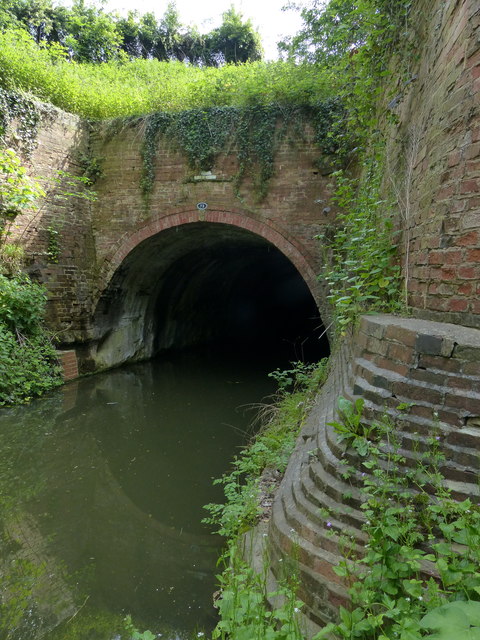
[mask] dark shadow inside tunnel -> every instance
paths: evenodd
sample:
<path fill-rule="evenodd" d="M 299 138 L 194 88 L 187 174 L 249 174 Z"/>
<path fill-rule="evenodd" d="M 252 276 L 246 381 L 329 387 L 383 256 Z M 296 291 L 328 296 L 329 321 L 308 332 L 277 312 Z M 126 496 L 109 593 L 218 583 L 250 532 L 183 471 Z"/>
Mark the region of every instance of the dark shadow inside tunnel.
<path fill-rule="evenodd" d="M 228 225 L 199 222 L 169 229 L 144 241 L 129 254 L 112 279 L 97 308 L 94 322 L 98 337 L 96 344 L 97 366 L 112 366 L 121 362 L 152 357 L 168 350 L 180 350 L 188 347 L 210 345 L 248 350 L 277 351 L 290 361 L 299 360 L 312 361 L 329 354 L 329 345 L 316 303 L 305 281 L 290 260 L 274 246 L 263 238 L 249 231 Z"/>
<path fill-rule="evenodd" d="M 155 312 L 155 353 L 171 347 L 178 348 L 193 344 L 219 343 L 244 349 L 279 349 L 289 354 L 292 359 L 298 360 L 319 358 L 328 348 L 328 342 L 322 337 L 323 327 L 315 302 L 304 281 L 290 261 L 275 248 L 267 244 L 256 246 L 229 245 L 224 243 L 193 251 L 181 258 L 166 271 L 156 303 Z"/>

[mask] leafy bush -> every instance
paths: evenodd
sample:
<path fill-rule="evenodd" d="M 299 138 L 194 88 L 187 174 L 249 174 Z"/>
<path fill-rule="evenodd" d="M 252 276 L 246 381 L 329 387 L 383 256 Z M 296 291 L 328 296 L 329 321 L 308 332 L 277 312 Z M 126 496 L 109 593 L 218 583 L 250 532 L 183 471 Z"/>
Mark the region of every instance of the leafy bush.
<path fill-rule="evenodd" d="M 29 336 L 37 334 L 41 331 L 41 322 L 45 311 L 46 295 L 44 288 L 25 277 L 18 277 L 10 279 L 0 274 L 0 321 L 8 331 L 22 333 Z"/>
<path fill-rule="evenodd" d="M 322 276 L 329 285 L 330 291 L 328 298 L 332 305 L 338 333 L 343 334 L 348 326 L 354 323 L 360 314 L 366 311 L 399 311 L 402 307 L 400 269 L 397 263 L 395 235 L 393 229 L 393 209 L 391 203 L 381 197 L 382 177 L 382 162 L 379 155 L 373 155 L 364 160 L 360 178 L 347 178 L 343 172 L 335 173 L 336 183 L 335 200 L 341 208 L 333 227 L 320 236 L 325 254 L 325 266 Z"/>
<path fill-rule="evenodd" d="M 56 386 L 61 383 L 60 371 L 52 343 L 42 324 L 46 299 L 45 290 L 41 286 L 31 282 L 25 277 L 8 278 L 0 274 L 0 405 L 11 404 L 29 400 Z"/>

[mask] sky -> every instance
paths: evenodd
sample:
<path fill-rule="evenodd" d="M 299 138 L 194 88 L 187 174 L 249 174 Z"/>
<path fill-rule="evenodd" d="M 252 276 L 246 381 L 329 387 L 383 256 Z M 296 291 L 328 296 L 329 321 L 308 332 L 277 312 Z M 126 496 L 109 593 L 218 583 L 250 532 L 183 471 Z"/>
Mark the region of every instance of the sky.
<path fill-rule="evenodd" d="M 301 20 L 298 12 L 292 10 L 282 11 L 282 7 L 286 4 L 288 0 L 208 0 L 204 3 L 197 0 L 176 0 L 176 4 L 182 23 L 188 25 L 196 25 L 200 31 L 207 32 L 221 24 L 221 15 L 232 5 L 243 14 L 244 19 L 251 19 L 253 26 L 260 32 L 265 53 L 265 58 L 269 60 L 277 59 L 277 50 L 276 43 L 286 35 L 293 35 L 301 28 Z M 125 13 L 131 10 L 136 10 L 140 13 L 154 12 L 159 18 L 163 15 L 169 0 L 107 0 L 104 6 L 107 10 Z"/>

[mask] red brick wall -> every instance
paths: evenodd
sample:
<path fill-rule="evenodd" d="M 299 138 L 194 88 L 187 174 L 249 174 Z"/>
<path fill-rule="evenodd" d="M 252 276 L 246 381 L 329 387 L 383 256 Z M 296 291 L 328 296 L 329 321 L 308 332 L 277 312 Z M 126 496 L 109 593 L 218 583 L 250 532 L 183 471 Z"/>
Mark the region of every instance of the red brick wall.
<path fill-rule="evenodd" d="M 414 160 L 412 181 L 408 185 L 411 207 L 408 223 L 411 244 L 409 290 L 409 301 L 417 316 L 480 327 L 479 283 L 480 271 L 480 10 L 477 0 L 461 0 L 446 3 L 441 0 L 417 0 L 415 23 L 418 29 L 415 44 L 420 63 L 413 62 L 411 83 L 405 91 L 399 82 L 399 93 L 407 92 L 398 110 L 401 126 L 394 133 L 398 141 L 416 139 L 417 152 Z M 400 155 L 405 152 L 400 145 L 393 145 L 389 153 Z"/>
<path fill-rule="evenodd" d="M 332 220 L 332 214 L 323 212 L 331 203 L 331 179 L 320 174 L 316 165 L 321 153 L 312 138 L 298 142 L 294 147 L 289 143 L 282 144 L 276 154 L 275 173 L 264 201 L 258 203 L 250 180 L 246 179 L 237 193 L 234 183 L 238 166 L 235 154 L 219 155 L 212 170 L 215 180 L 195 180 L 196 171 L 189 168 L 185 156 L 165 137 L 160 137 L 155 166 L 155 184 L 147 208 L 140 190 L 142 170 L 141 150 L 143 131 L 139 126 L 124 129 L 106 142 L 101 132 L 95 136 L 94 153 L 104 159 L 104 175 L 96 184 L 100 197 L 94 207 L 93 222 L 96 239 L 97 263 L 102 275 L 97 285 L 101 290 L 127 253 L 143 240 L 153 234 L 175 225 L 202 220 L 209 222 L 222 222 L 248 229 L 272 242 L 292 260 L 315 294 L 320 297 L 315 275 L 320 272 L 321 257 L 318 241 L 313 237 L 321 233 L 326 223 Z M 205 202 L 209 205 L 205 218 L 196 206 L 198 202 Z"/>
<path fill-rule="evenodd" d="M 480 401 L 478 390 L 480 383 L 480 330 L 413 318 L 397 318 L 386 315 L 364 316 L 358 330 L 346 340 L 332 358 L 330 374 L 302 431 L 273 504 L 268 540 L 274 573 L 279 577 L 289 555 L 296 555 L 300 583 L 300 596 L 306 604 L 305 613 L 312 620 L 321 625 L 338 618 L 338 606 L 348 603 L 347 585 L 333 570 L 345 553 L 343 536 L 350 536 L 360 555 L 367 540 L 361 529 L 365 517 L 361 507 L 364 500 L 362 476 L 366 470 L 351 450 L 341 443 L 331 423 L 338 419 L 337 403 L 340 395 L 351 399 L 361 396 L 365 401 L 364 419 L 368 422 L 387 414 L 394 422 L 402 453 L 411 465 L 418 450 L 426 447 L 434 425 L 445 458 L 440 465 L 440 470 L 454 497 L 478 499 L 478 453 L 480 441 Z M 356 470 L 350 478 L 345 477 L 345 460 Z M 397 410 L 400 403 L 411 405 L 407 413 Z"/>
<path fill-rule="evenodd" d="M 74 190 L 66 184 L 61 189 L 55 181 L 58 176 L 57 171 L 64 171 L 76 175 L 81 175 L 80 158 L 87 151 L 88 135 L 86 125 L 77 117 L 63 112 L 51 106 L 38 104 L 41 116 L 38 134 L 30 157 L 23 159 L 30 173 L 41 181 L 47 194 L 45 199 L 39 202 L 39 209 L 18 217 L 15 221 L 14 234 L 26 248 L 28 258 L 27 269 L 32 276 L 46 285 L 48 290 L 48 320 L 62 342 L 69 343 L 81 338 L 91 303 L 90 296 L 94 266 L 90 211 L 90 203 L 84 199 L 66 197 L 65 192 Z M 59 254 L 57 263 L 52 262 L 47 254 L 50 225 L 58 231 Z"/>
<path fill-rule="evenodd" d="M 66 381 L 73 380 L 79 376 L 78 364 L 75 350 L 69 350 L 67 351 L 58 351 L 57 353 L 59 360 L 63 373 L 63 379 Z"/>

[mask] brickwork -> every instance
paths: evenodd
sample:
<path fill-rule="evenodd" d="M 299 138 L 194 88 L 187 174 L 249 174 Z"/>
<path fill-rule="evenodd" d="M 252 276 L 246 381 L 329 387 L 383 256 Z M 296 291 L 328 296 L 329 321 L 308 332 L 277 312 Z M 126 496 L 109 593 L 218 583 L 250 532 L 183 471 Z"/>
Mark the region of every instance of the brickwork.
<path fill-rule="evenodd" d="M 417 316 L 480 327 L 480 304 L 478 300 L 480 273 L 480 11 L 477 0 L 461 0 L 454 2 L 419 0 L 416 4 L 417 16 L 414 21 L 418 29 L 415 41 L 415 50 L 420 61 L 418 69 L 414 69 L 407 89 L 399 87 L 399 95 L 407 93 L 397 110 L 401 125 L 393 134 L 402 143 L 389 150 L 400 164 L 410 162 L 408 156 L 413 148 L 412 179 L 400 186 L 404 199 L 408 190 L 409 210 L 404 212 L 410 237 L 410 259 L 409 300 Z"/>
<path fill-rule="evenodd" d="M 77 357 L 75 350 L 68 350 L 66 351 L 58 351 L 57 353 L 59 360 L 63 373 L 63 378 L 66 382 L 78 378 L 79 374 Z"/>
<path fill-rule="evenodd" d="M 187 211 L 172 212 L 167 216 L 150 220 L 126 238 L 111 257 L 105 264 L 98 280 L 102 288 L 107 286 L 115 272 L 120 266 L 129 253 L 145 240 L 161 232 L 178 226 L 200 222 L 206 222 L 230 225 L 250 231 L 262 237 L 282 251 L 284 255 L 288 257 L 302 276 L 313 293 L 318 289 L 316 273 L 302 252 L 303 248 L 296 240 L 281 233 L 274 228 L 240 212 L 208 210 L 204 212 L 187 210 Z"/>
<path fill-rule="evenodd" d="M 299 142 L 294 146 L 288 143 L 282 144 L 276 154 L 275 173 L 264 201 L 258 203 L 250 180 L 246 179 L 237 193 L 234 183 L 238 166 L 235 154 L 220 155 L 211 170 L 211 176 L 203 180 L 189 167 L 183 154 L 165 137 L 160 138 L 155 167 L 154 187 L 147 206 L 140 190 L 142 167 L 141 152 L 142 128 L 138 125 L 124 130 L 113 137 L 103 135 L 100 130 L 94 138 L 93 151 L 95 155 L 105 158 L 103 165 L 104 175 L 97 183 L 99 198 L 93 210 L 93 223 L 96 240 L 97 262 L 101 275 L 97 285 L 98 294 L 107 285 L 110 277 L 129 251 L 151 235 L 173 226 L 202 220 L 234 225 L 257 233 L 275 245 L 291 259 L 311 288 L 315 297 L 320 298 L 316 276 L 321 267 L 321 253 L 315 236 L 320 234 L 333 215 L 330 178 L 320 175 L 317 165 L 320 153 L 312 138 Z M 197 205 L 201 201 L 208 205 L 206 212 L 198 212 Z"/>
<path fill-rule="evenodd" d="M 435 421 L 445 457 L 441 470 L 454 495 L 460 498 L 480 495 L 478 484 L 478 451 L 480 444 L 480 330 L 418 319 L 387 316 L 365 316 L 357 333 L 346 341 L 333 360 L 331 373 L 301 434 L 273 506 L 269 540 L 274 572 L 281 572 L 280 560 L 289 555 L 294 545 L 298 548 L 301 591 L 310 619 L 320 625 L 336 618 L 339 605 L 347 602 L 346 588 L 333 570 L 341 556 L 336 533 L 351 534 L 360 549 L 367 542 L 360 529 L 363 519 L 360 488 L 362 467 L 347 483 L 342 477 L 345 461 L 356 467 L 356 458 L 337 442 L 336 434 L 329 423 L 336 419 L 337 400 L 341 395 L 350 399 L 360 396 L 365 399 L 365 420 L 372 420 L 386 412 L 395 420 L 403 454 L 409 461 L 415 449 L 425 447 L 427 438 Z M 408 413 L 398 412 L 399 403 L 412 403 Z M 322 509 L 328 509 L 331 527 L 327 528 L 327 519 L 320 514 Z"/>
<path fill-rule="evenodd" d="M 48 319 L 51 326 L 66 344 L 77 339 L 86 323 L 86 316 L 89 310 L 93 267 L 93 246 L 90 219 L 90 203 L 82 198 L 66 197 L 64 193 L 75 190 L 70 186 L 58 181 L 58 170 L 75 175 L 82 175 L 81 156 L 86 153 L 88 140 L 86 125 L 77 117 L 63 112 L 51 106 L 39 104 L 41 119 L 35 146 L 29 157 L 24 160 L 31 174 L 40 179 L 47 195 L 37 211 L 24 214 L 16 219 L 13 231 L 25 247 L 28 257 L 28 270 L 32 277 L 46 284 L 48 292 Z M 49 227 L 58 232 L 58 243 L 60 251 L 55 264 L 48 255 Z M 78 191 L 83 189 L 79 184 Z"/>
<path fill-rule="evenodd" d="M 237 159 L 233 153 L 219 156 L 208 180 L 195 175 L 183 154 L 164 138 L 159 141 L 156 163 L 154 188 L 147 207 L 140 188 L 142 171 L 141 149 L 143 132 L 141 124 L 127 127 L 112 137 L 104 132 L 102 124 L 92 130 L 78 118 L 49 106 L 39 105 L 42 115 L 35 148 L 27 161 L 32 174 L 43 179 L 48 194 L 38 212 L 19 216 L 15 232 L 27 249 L 30 274 L 48 287 L 48 323 L 58 334 L 64 348 L 86 344 L 97 334 L 95 311 L 99 300 L 108 288 L 115 273 L 121 270 L 123 260 L 144 241 L 168 229 L 201 221 L 250 231 L 274 245 L 291 260 L 303 277 L 319 305 L 326 307 L 324 292 L 316 276 L 322 266 L 317 236 L 332 218 L 330 179 L 318 170 L 319 151 L 311 136 L 295 145 L 285 143 L 278 149 L 275 174 L 266 199 L 259 203 L 253 193 L 251 180 L 247 178 L 239 191 L 234 187 Z M 102 174 L 93 187 L 97 194 L 97 201 L 92 203 L 80 198 L 65 198 L 52 180 L 58 170 L 67 171 L 74 175 L 82 175 L 82 156 L 101 159 Z M 58 231 L 59 256 L 56 263 L 48 254 L 49 228 Z M 199 202 L 208 203 L 204 213 L 196 209 Z"/>
<path fill-rule="evenodd" d="M 19 231 L 31 257 L 30 271 L 48 285 L 50 322 L 66 346 L 88 342 L 95 333 L 95 308 L 124 259 L 140 244 L 157 233 L 195 221 L 218 222 L 251 230 L 276 246 L 291 259 L 308 284 L 327 323 L 329 312 L 324 289 L 315 276 L 321 272 L 322 252 L 317 237 L 333 219 L 330 178 L 318 170 L 320 154 L 310 131 L 294 145 L 285 141 L 277 151 L 274 176 L 265 200 L 258 202 L 248 176 L 238 191 L 234 185 L 238 162 L 234 153 L 220 154 L 207 177 L 197 176 L 183 155 L 168 138 L 160 136 L 155 163 L 155 179 L 147 207 L 141 192 L 143 123 L 130 123 L 113 135 L 102 123 L 89 130 L 79 119 L 45 106 L 37 145 L 31 159 L 32 172 L 44 177 L 61 168 L 79 174 L 82 154 L 89 153 L 102 161 L 103 174 L 95 185 L 99 199 L 93 204 L 77 199 L 59 200 L 53 188 L 37 216 L 23 216 Z M 407 228 L 409 243 L 409 301 L 418 317 L 480 327 L 479 283 L 480 279 L 480 101 L 480 11 L 475 0 L 446 3 L 441 0 L 418 0 L 415 4 L 419 62 L 414 61 L 409 82 L 399 81 L 399 96 L 394 107 L 400 123 L 391 134 L 398 141 L 389 145 L 390 160 L 400 167 L 408 163 L 408 149 L 414 148 L 411 178 L 396 185 L 410 204 L 399 225 Z M 49 225 L 59 230 L 60 253 L 58 263 L 49 262 L 47 251 Z M 209 205 L 205 213 L 197 211 L 199 201 Z"/>

